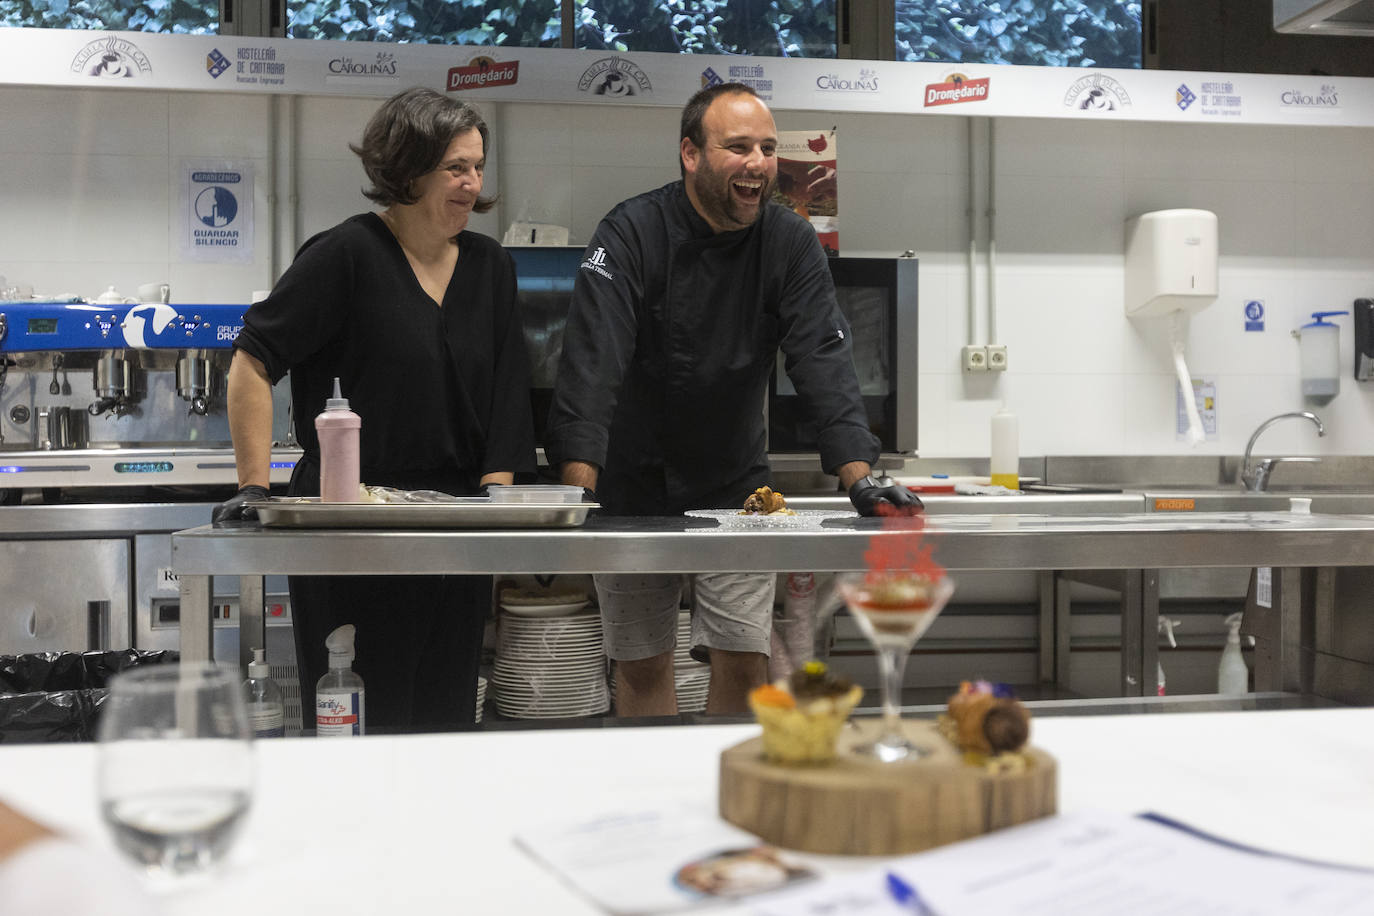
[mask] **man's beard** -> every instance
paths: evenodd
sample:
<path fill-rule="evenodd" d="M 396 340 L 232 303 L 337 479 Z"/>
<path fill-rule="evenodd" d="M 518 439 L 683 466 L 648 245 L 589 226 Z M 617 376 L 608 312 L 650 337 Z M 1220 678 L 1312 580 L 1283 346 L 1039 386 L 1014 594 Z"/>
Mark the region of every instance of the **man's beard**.
<path fill-rule="evenodd" d="M 729 230 L 746 228 L 757 221 L 771 193 L 774 182 L 765 176 L 761 176 L 757 179 L 763 182 L 757 205 L 750 210 L 747 206 L 736 200 L 731 192 L 731 183 L 734 179 L 712 168 L 703 155 L 699 160 L 696 173 L 692 176 L 693 186 L 710 222 L 715 223 Z"/>

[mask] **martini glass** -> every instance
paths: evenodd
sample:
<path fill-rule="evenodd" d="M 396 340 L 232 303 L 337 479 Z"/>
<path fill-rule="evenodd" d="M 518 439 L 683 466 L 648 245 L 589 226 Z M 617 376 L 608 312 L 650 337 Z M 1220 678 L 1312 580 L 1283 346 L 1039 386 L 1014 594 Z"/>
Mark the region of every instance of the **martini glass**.
<path fill-rule="evenodd" d="M 846 573 L 837 578 L 837 587 L 849 610 L 877 654 L 881 680 L 883 719 L 881 733 L 874 743 L 856 746 L 853 751 L 888 763 L 922 756 L 928 752 L 911 743 L 903 734 L 901 726 L 900 699 L 904 672 L 911 649 L 942 610 L 954 591 L 954 583 L 944 575 L 936 579 L 910 574 L 888 574 Z"/>

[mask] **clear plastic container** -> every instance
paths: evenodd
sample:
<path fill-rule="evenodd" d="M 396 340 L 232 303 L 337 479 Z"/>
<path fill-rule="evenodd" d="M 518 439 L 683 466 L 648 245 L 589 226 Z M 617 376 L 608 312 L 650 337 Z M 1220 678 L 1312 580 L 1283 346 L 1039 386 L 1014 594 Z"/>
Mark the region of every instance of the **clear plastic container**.
<path fill-rule="evenodd" d="M 558 485 L 491 485 L 488 489 L 492 503 L 497 504 L 519 503 L 548 505 L 555 504 L 579 504 L 583 502 L 583 488 L 578 486 Z"/>

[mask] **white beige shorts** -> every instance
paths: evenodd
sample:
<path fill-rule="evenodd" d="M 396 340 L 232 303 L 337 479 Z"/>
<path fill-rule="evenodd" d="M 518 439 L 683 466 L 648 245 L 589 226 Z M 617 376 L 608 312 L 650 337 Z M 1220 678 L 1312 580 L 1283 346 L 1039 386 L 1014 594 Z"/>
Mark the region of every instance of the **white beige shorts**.
<path fill-rule="evenodd" d="M 603 641 L 607 655 L 613 659 L 628 661 L 651 658 L 676 648 L 678 613 L 688 586 L 692 595 L 691 645 L 694 650 L 711 648 L 768 655 L 776 579 L 773 573 L 703 573 L 694 575 L 615 573 L 594 576 L 603 627 Z"/>

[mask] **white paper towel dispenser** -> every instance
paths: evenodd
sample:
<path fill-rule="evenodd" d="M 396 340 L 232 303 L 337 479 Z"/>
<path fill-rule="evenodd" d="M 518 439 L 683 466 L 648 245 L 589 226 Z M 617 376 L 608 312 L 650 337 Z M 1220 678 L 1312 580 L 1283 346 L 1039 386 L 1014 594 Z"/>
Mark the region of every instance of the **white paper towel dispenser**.
<path fill-rule="evenodd" d="M 1196 209 L 1171 209 L 1144 213 L 1126 220 L 1124 313 L 1132 317 L 1159 316 L 1182 310 L 1190 313 L 1210 304 L 1218 296 L 1218 220 L 1214 212 Z"/>

